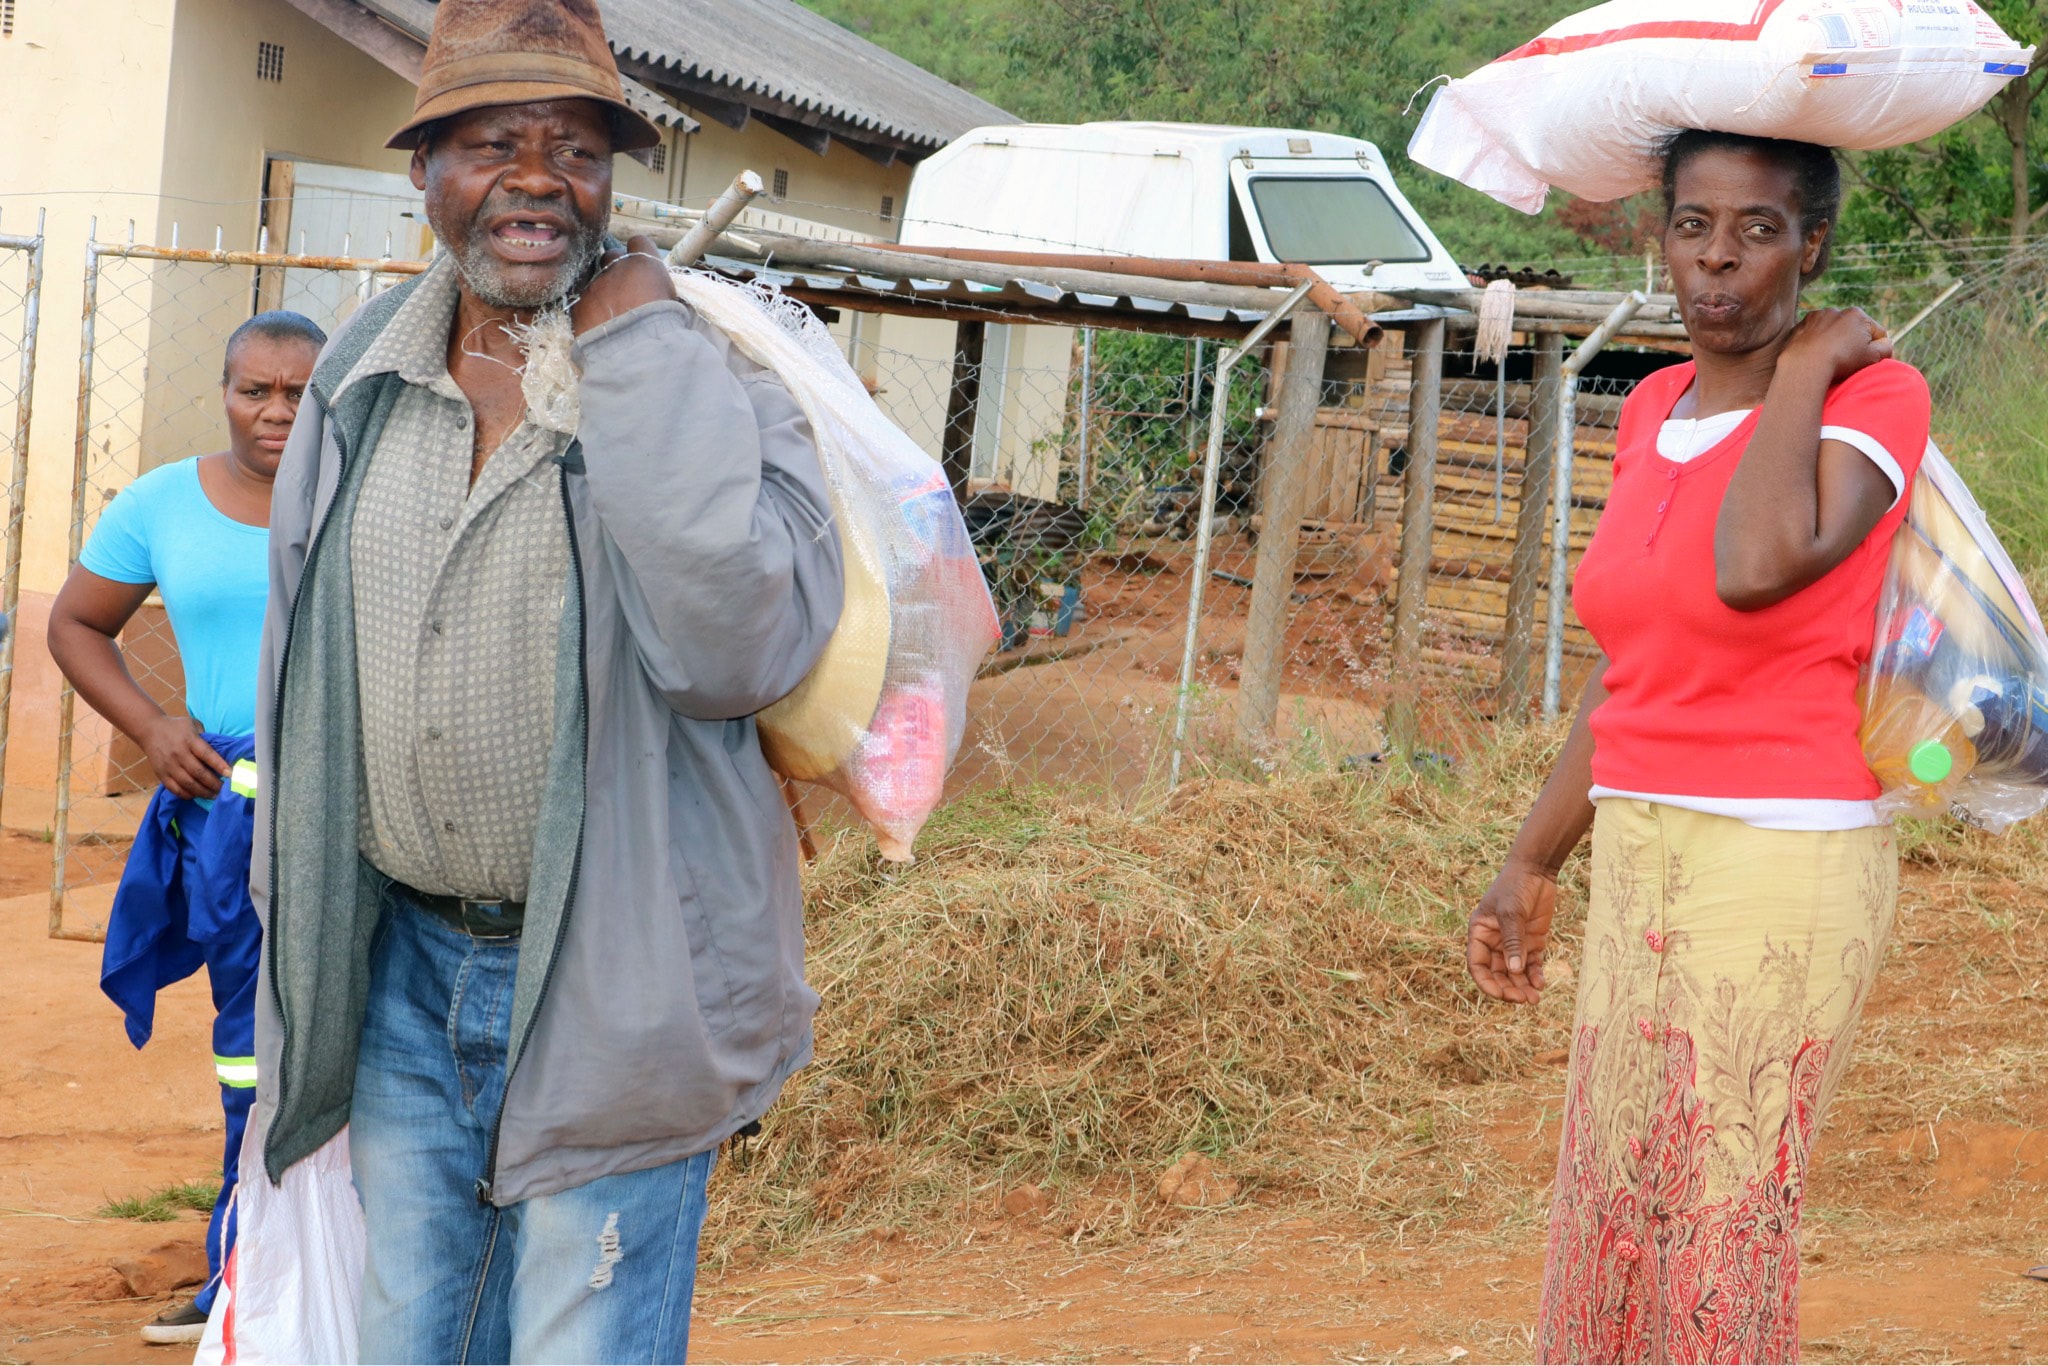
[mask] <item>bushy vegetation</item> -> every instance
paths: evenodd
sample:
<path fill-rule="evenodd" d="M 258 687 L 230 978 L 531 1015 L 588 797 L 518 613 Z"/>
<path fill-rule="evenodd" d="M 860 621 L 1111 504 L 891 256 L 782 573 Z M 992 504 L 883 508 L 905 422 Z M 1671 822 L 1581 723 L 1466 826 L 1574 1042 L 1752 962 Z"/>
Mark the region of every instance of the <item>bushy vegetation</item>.
<path fill-rule="evenodd" d="M 1520 44 L 1591 0 L 1536 0 L 1520 5 L 1470 0 L 805 0 L 812 8 L 1027 120 L 1054 122 L 1138 118 L 1306 127 L 1372 139 L 1388 155 L 1402 186 L 1453 254 L 1465 262 L 1544 263 L 1557 258 L 1640 255 L 1659 227 L 1655 205 L 1632 201 L 1600 206 L 1557 195 L 1541 215 L 1529 218 L 1407 162 L 1404 149 L 1436 76 L 1464 74 Z M 2015 192 L 2014 135 L 2021 141 L 2019 192 L 2031 215 L 2048 216 L 2048 177 L 2036 173 L 2042 118 L 2035 95 L 2048 79 L 2047 69 L 2009 87 L 2009 95 L 1949 133 L 1912 147 L 1852 157 L 1845 241 L 1947 243 L 2009 233 Z M 2048 0 L 1985 0 L 1986 6 L 2020 42 L 2041 42 Z"/>

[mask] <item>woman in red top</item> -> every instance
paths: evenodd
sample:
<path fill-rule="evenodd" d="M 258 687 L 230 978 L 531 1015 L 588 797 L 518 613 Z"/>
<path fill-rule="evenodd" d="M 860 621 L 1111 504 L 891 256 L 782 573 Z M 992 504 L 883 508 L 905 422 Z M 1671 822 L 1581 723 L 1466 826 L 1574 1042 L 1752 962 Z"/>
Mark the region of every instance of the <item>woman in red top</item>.
<path fill-rule="evenodd" d="M 1575 580 L 1575 606 L 1603 651 L 1558 764 L 1469 924 L 1468 964 L 1484 992 L 1511 1003 L 1538 999 L 1562 862 L 1592 828 L 1591 891 L 1538 1339 L 1543 1360 L 1772 1361 L 1798 1357 L 1797 1246 L 1806 1161 L 1888 934 L 1896 899 L 1897 854 L 1858 741 L 1857 673 L 1869 650 L 1888 547 L 1928 437 L 1929 395 L 1919 372 L 1892 359 L 1885 332 L 1857 309 L 1799 312 L 1800 289 L 1825 269 L 1841 188 L 1833 152 L 1805 144 L 1690 131 L 1666 148 L 1664 250 L 1695 357 L 1642 383 L 1623 406 L 1611 498 Z"/>

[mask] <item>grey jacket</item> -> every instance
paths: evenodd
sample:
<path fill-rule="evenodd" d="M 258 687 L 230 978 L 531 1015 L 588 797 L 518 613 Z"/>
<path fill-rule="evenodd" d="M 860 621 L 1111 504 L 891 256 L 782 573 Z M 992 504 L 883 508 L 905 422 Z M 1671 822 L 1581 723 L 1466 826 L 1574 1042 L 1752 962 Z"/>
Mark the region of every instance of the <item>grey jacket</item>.
<path fill-rule="evenodd" d="M 804 982 L 799 857 L 792 819 L 757 742 L 752 714 L 790 691 L 814 665 L 838 619 L 844 579 L 813 435 L 786 388 L 678 302 L 638 308 L 581 339 L 582 431 L 559 463 L 573 566 L 557 661 L 556 717 L 515 986 L 506 1095 L 478 1195 L 502 1206 L 712 1148 L 761 1114 L 809 1054 L 816 996 Z M 303 404 L 276 481 L 258 735 L 263 797 L 251 879 L 266 928 L 257 1028 L 257 1120 L 272 1181 L 347 1123 L 383 878 L 357 856 L 360 767 L 349 535 L 362 476 L 403 380 L 382 374 L 343 382 L 411 289 L 406 284 L 367 304 L 327 349 Z"/>

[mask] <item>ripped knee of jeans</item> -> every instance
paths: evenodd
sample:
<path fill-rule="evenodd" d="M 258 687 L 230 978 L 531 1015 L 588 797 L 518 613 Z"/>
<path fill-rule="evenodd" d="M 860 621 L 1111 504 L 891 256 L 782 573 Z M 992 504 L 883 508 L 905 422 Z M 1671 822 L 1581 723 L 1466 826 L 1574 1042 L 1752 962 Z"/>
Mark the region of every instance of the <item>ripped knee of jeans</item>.
<path fill-rule="evenodd" d="M 619 1232 L 619 1212 L 613 1211 L 608 1216 L 604 1226 L 597 1238 L 599 1254 L 588 1284 L 593 1290 L 601 1290 L 610 1286 L 614 1278 L 614 1269 L 623 1257 Z"/>

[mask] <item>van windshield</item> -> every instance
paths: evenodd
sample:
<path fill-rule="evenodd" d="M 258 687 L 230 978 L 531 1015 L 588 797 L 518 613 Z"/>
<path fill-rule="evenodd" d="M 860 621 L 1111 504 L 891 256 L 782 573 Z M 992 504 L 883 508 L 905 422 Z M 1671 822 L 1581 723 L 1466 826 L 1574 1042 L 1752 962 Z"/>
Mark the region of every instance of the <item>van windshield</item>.
<path fill-rule="evenodd" d="M 1430 259 L 1430 249 L 1380 186 L 1363 177 L 1259 177 L 1249 180 L 1250 193 L 1269 246 L 1277 261 L 1309 265 L 1422 262 Z"/>

